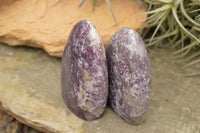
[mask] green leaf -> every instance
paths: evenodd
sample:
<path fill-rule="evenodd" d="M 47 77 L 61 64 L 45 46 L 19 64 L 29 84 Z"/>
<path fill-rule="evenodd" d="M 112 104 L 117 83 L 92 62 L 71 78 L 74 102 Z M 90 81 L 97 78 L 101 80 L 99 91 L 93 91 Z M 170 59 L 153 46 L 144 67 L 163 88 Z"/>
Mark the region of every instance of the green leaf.
<path fill-rule="evenodd" d="M 183 75 L 189 77 L 194 76 L 200 76 L 200 72 L 195 72 L 197 73 L 185 74 Z"/>
<path fill-rule="evenodd" d="M 119 26 L 116 19 L 114 12 L 113 12 L 111 4 L 109 0 L 106 0 L 108 6 L 112 14 L 114 20 L 119 30 Z"/>
<path fill-rule="evenodd" d="M 146 9 L 147 11 L 147 8 L 145 2 L 142 0 L 140 0 L 140 4 L 138 1 L 139 0 L 130 0 L 136 3 L 138 5 Z"/>
<path fill-rule="evenodd" d="M 164 15 L 166 16 L 162 17 L 155 30 L 150 40 L 150 43 L 152 41 L 155 35 L 159 29 L 161 25 L 165 20 L 167 16 L 168 12 L 167 10 Z"/>
<path fill-rule="evenodd" d="M 61 2 L 63 0 L 58 0 L 51 6 L 54 6 Z"/>
<path fill-rule="evenodd" d="M 157 0 L 164 3 L 171 3 L 173 1 L 171 0 Z"/>
<path fill-rule="evenodd" d="M 165 5 L 161 7 L 154 10 L 142 13 L 136 14 L 137 15 L 150 14 L 151 14 L 159 12 L 170 9 L 172 7 L 170 6 L 172 5 L 169 4 Z"/>
<path fill-rule="evenodd" d="M 81 0 L 79 4 L 79 8 L 80 7 L 87 1 L 85 0 Z"/>
<path fill-rule="evenodd" d="M 194 41 L 185 47 L 173 53 L 173 54 L 177 54 L 189 48 L 191 48 L 198 44 L 197 41 Z"/>
<path fill-rule="evenodd" d="M 183 0 L 180 4 L 181 10 L 184 16 L 192 23 L 197 26 L 200 26 L 200 23 L 198 23 L 191 18 L 185 11 L 185 9 L 183 5 Z"/>
<path fill-rule="evenodd" d="M 93 0 L 93 11 L 98 2 L 98 0 Z"/>
<path fill-rule="evenodd" d="M 185 65 L 183 66 L 186 67 L 193 65 L 197 63 L 200 63 L 200 59 L 196 60 Z"/>
<path fill-rule="evenodd" d="M 200 43 L 200 40 L 195 36 L 188 31 L 182 24 L 179 19 L 177 15 L 177 12 L 175 7 L 172 7 L 172 12 L 176 21 L 183 31 L 184 31 L 189 35 Z"/>

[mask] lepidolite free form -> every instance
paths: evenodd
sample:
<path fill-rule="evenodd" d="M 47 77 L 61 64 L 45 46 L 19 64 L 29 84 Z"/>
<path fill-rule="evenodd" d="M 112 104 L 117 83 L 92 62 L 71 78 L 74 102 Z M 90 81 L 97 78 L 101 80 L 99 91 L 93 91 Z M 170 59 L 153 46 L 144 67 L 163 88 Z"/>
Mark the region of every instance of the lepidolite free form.
<path fill-rule="evenodd" d="M 107 103 L 108 91 L 108 78 L 106 58 L 103 42 L 99 34 L 94 25 L 90 22 L 86 20 L 82 20 L 76 24 L 72 30 L 68 39 L 67 44 L 64 51 L 62 59 L 62 70 L 61 74 L 62 90 L 63 97 L 66 104 L 70 110 L 74 113 L 80 118 L 86 120 L 93 120 L 99 118 L 103 113 L 105 109 Z"/>
<path fill-rule="evenodd" d="M 121 117 L 131 124 L 140 124 L 144 121 L 145 115 L 148 109 L 150 99 L 151 79 L 151 70 L 149 57 L 143 41 L 141 37 L 137 32 L 132 29 L 128 28 L 122 28 L 115 33 L 111 38 L 108 45 L 108 50 L 107 48 L 106 52 L 108 63 L 109 87 L 109 104 L 112 109 Z"/>

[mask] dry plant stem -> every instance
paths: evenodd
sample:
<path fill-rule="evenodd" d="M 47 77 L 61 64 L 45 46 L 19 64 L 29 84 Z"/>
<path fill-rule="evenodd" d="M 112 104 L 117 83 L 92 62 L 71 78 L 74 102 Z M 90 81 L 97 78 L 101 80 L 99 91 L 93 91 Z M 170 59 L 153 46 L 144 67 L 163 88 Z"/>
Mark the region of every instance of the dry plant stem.
<path fill-rule="evenodd" d="M 195 47 L 194 46 L 198 43 L 195 41 L 193 42 L 189 45 L 188 45 L 185 47 L 173 53 L 176 54 L 177 54 L 189 48 Z"/>
<path fill-rule="evenodd" d="M 200 42 L 200 40 L 195 36 L 188 31 L 183 25 L 179 19 L 177 14 L 177 10 L 174 6 L 172 9 L 173 16 L 174 14 L 175 19 L 178 24 L 182 29 L 183 30 L 189 35 L 194 38 L 194 39 L 198 41 L 199 44 Z"/>
<path fill-rule="evenodd" d="M 188 64 L 184 65 L 184 67 L 187 67 L 197 63 L 200 63 L 200 60 L 196 60 Z"/>
<path fill-rule="evenodd" d="M 113 11 L 109 0 L 106 0 L 106 1 L 111 12 L 114 20 L 119 30 L 119 26 L 116 19 L 115 15 Z"/>
<path fill-rule="evenodd" d="M 173 55 L 171 58 L 171 59 L 175 59 L 182 58 L 188 54 L 190 54 L 188 53 L 192 50 L 191 49 L 190 47 L 189 49 L 185 50 L 186 51 L 181 54 L 176 56 Z"/>
<path fill-rule="evenodd" d="M 200 76 L 200 72 L 195 72 L 197 73 L 185 74 L 183 75 L 189 77 L 194 76 Z"/>
<path fill-rule="evenodd" d="M 198 52 L 197 52 L 186 58 L 185 61 L 188 61 L 195 58 L 196 57 L 200 55 L 200 51 Z"/>
<path fill-rule="evenodd" d="M 194 20 L 189 16 L 185 10 L 184 6 L 183 5 L 183 0 L 180 4 L 181 10 L 186 18 L 192 23 L 195 25 L 200 26 L 200 24 Z"/>
<path fill-rule="evenodd" d="M 80 7 L 84 4 L 86 0 L 81 0 L 79 4 L 79 8 Z"/>

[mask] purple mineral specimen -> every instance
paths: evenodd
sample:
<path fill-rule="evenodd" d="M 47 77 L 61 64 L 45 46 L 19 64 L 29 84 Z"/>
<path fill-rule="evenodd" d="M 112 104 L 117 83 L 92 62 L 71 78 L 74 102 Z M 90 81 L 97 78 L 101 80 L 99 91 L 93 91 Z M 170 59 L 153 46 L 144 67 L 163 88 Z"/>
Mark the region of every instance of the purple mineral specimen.
<path fill-rule="evenodd" d="M 108 65 L 109 83 L 109 105 L 117 114 L 128 122 L 132 124 L 139 124 L 143 122 L 146 112 L 147 112 L 150 99 L 151 77 L 151 71 L 149 58 L 143 41 L 139 34 L 135 31 L 129 28 L 123 28 L 116 32 L 111 38 L 109 42 L 108 48 L 106 52 L 107 54 Z"/>
<path fill-rule="evenodd" d="M 105 109 L 107 103 L 108 91 L 108 79 L 106 58 L 104 46 L 101 38 L 99 34 L 94 25 L 90 22 L 86 20 L 82 20 L 75 25 L 68 39 L 67 44 L 64 51 L 62 59 L 62 70 L 61 74 L 62 90 L 63 97 L 65 102 L 69 109 L 79 117 L 85 120 L 92 120 L 96 119 L 102 115 Z"/>

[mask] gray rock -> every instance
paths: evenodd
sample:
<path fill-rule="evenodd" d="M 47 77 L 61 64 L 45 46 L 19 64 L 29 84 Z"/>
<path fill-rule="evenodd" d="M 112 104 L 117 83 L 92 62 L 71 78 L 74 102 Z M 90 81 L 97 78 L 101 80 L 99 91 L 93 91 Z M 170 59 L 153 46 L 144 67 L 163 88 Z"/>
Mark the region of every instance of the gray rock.
<path fill-rule="evenodd" d="M 25 124 L 35 128 L 42 132 L 52 133 L 95 133 L 93 132 L 102 133 L 133 133 L 133 131 L 139 133 L 156 133 L 154 132 L 171 133 L 186 133 L 199 133 L 200 129 L 200 105 L 199 107 L 200 99 L 200 88 L 199 90 L 200 82 L 200 77 L 185 77 L 182 75 L 186 70 L 182 69 L 182 65 L 176 60 L 172 60 L 168 58 L 171 52 L 164 49 L 158 49 L 150 50 L 149 55 L 150 55 L 152 72 L 152 83 L 151 98 L 148 112 L 144 123 L 138 126 L 134 126 L 121 119 L 118 115 L 108 108 L 107 107 L 103 117 L 94 121 L 85 121 L 79 118 L 67 108 L 62 98 L 60 76 L 61 72 L 61 60 L 50 56 L 42 50 L 38 49 L 23 47 L 10 47 L 6 45 L 0 44 L 0 109 L 4 111 Z M 199 64 L 198 63 L 187 68 L 187 72 L 191 73 L 195 71 L 199 71 Z M 184 61 L 181 58 L 180 61 Z"/>

